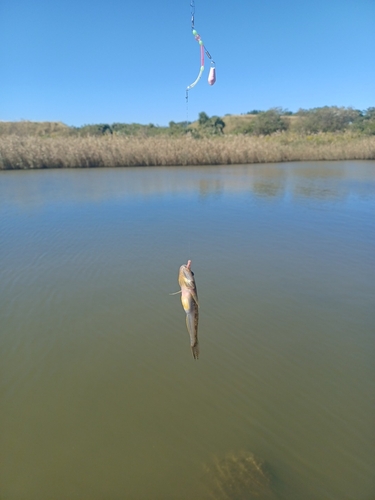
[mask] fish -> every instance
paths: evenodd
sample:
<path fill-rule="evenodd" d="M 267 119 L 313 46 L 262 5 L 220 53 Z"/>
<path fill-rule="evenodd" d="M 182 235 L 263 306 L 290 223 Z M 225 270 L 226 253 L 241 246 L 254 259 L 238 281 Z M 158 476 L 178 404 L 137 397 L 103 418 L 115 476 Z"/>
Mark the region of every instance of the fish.
<path fill-rule="evenodd" d="M 191 260 L 188 260 L 187 264 L 179 267 L 178 283 L 181 289 L 179 293 L 181 293 L 181 302 L 186 315 L 186 325 L 190 338 L 190 342 L 193 358 L 198 359 L 199 355 L 198 332 L 198 324 L 199 314 L 198 309 L 199 307 L 197 291 L 194 275 L 191 269 Z"/>

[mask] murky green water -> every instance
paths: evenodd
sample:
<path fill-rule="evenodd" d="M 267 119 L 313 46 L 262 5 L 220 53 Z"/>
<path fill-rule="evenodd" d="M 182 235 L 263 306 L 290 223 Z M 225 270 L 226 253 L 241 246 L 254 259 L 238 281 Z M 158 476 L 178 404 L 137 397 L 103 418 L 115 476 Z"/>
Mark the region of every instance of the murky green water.
<path fill-rule="evenodd" d="M 265 490 L 262 497 L 289 500 L 373 500 L 375 493 L 374 401 L 375 343 L 375 162 L 340 162 L 221 167 L 13 172 L 0 172 L 0 499 L 5 500 L 170 500 L 252 498 L 252 481 Z M 177 268 L 191 258 L 200 300 L 200 360 L 192 360 L 180 297 L 168 295 L 177 290 Z M 247 456 L 254 456 L 255 464 L 266 461 L 267 481 L 262 483 Z"/>

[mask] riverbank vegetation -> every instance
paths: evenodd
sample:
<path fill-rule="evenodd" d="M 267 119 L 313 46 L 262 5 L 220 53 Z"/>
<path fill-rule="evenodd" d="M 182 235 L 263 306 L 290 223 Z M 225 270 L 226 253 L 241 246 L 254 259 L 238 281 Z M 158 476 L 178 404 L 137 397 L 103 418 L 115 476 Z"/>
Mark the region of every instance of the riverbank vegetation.
<path fill-rule="evenodd" d="M 300 110 L 296 113 L 276 108 L 265 111 L 254 110 L 243 115 L 209 116 L 205 112 L 200 113 L 197 122 L 183 123 L 170 122 L 168 127 L 123 123 L 88 125 L 81 127 L 70 127 L 61 123 L 9 122 L 0 122 L 0 169 L 66 168 L 177 165 L 236 164 L 306 160 L 375 159 L 375 108 L 360 111 L 350 108 L 325 107 L 308 110 Z"/>

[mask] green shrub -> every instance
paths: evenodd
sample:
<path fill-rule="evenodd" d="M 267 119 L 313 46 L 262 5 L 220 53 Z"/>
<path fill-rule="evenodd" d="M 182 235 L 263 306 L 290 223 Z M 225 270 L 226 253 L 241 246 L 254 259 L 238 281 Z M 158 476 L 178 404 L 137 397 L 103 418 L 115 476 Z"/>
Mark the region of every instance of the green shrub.
<path fill-rule="evenodd" d="M 199 115 L 198 122 L 200 129 L 201 133 L 209 135 L 217 135 L 222 134 L 225 126 L 225 123 L 220 117 L 216 116 L 209 117 L 205 112 L 200 112 Z"/>
<path fill-rule="evenodd" d="M 343 131 L 360 118 L 361 112 L 352 108 L 339 107 L 335 106 L 324 106 L 326 107 L 315 108 L 308 110 L 300 109 L 297 113 L 299 119 L 296 125 L 297 130 L 306 133 L 331 132 Z"/>
<path fill-rule="evenodd" d="M 360 115 L 353 125 L 353 129 L 367 135 L 375 135 L 375 107 L 370 107 Z"/>
<path fill-rule="evenodd" d="M 284 131 L 288 129 L 288 122 L 282 118 L 282 110 L 278 108 L 273 108 L 269 110 L 258 114 L 257 114 L 253 121 L 251 125 L 252 133 L 256 135 L 269 135 L 279 131 Z"/>

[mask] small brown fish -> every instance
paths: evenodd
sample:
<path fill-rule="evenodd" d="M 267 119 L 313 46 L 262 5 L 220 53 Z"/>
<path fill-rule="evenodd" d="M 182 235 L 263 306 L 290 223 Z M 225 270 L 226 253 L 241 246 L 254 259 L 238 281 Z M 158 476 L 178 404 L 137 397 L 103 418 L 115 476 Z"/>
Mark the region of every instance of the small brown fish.
<path fill-rule="evenodd" d="M 198 337 L 198 320 L 199 316 L 198 311 L 199 306 L 196 286 L 193 272 L 191 270 L 191 261 L 188 260 L 187 264 L 181 266 L 179 270 L 178 281 L 181 288 L 181 302 L 186 314 L 186 323 L 188 332 L 190 336 L 190 343 L 194 359 L 198 359 L 199 354 Z"/>

